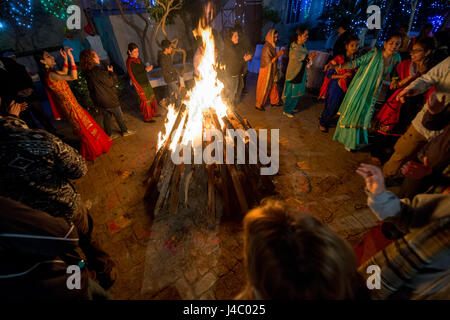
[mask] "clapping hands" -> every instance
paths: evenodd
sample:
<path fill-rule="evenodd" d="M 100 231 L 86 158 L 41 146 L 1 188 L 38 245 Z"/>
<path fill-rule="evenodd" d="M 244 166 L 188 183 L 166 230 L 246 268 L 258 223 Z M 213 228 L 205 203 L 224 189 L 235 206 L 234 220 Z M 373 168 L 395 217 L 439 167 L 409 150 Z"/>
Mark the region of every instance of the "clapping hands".
<path fill-rule="evenodd" d="M 386 191 L 383 174 L 380 168 L 376 166 L 362 163 L 356 172 L 365 179 L 366 185 L 367 190 L 372 194 L 376 195 Z"/>

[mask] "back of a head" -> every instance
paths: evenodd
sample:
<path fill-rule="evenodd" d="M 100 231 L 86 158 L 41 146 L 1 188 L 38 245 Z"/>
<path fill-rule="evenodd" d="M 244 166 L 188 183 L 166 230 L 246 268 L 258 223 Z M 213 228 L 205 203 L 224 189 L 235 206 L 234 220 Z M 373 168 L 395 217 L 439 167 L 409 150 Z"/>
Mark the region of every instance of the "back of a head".
<path fill-rule="evenodd" d="M 289 299 L 304 300 L 327 299 L 351 299 L 366 298 L 364 291 L 362 279 L 357 272 L 355 259 L 353 251 L 345 241 L 315 218 L 287 207 L 281 201 L 270 201 L 262 206 L 252 210 L 245 216 L 244 223 L 245 262 L 249 285 L 256 293 L 256 298 L 267 299 Z"/>
<path fill-rule="evenodd" d="M 171 42 L 169 40 L 165 39 L 163 41 L 162 39 L 161 46 L 161 47 L 163 51 L 170 47 L 171 46 Z"/>
<path fill-rule="evenodd" d="M 93 69 L 94 68 L 96 64 L 94 59 L 95 57 L 95 52 L 91 49 L 85 49 L 87 50 L 83 50 L 80 54 L 80 63 L 81 69 L 85 71 L 89 71 Z"/>

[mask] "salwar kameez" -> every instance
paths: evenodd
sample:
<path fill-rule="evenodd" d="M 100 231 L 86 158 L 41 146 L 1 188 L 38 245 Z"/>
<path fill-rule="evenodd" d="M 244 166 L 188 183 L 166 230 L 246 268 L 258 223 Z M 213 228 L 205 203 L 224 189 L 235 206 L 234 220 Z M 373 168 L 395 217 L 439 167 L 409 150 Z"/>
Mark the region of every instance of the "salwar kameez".
<path fill-rule="evenodd" d="M 346 148 L 354 150 L 358 149 L 360 146 L 368 144 L 368 135 L 374 110 L 374 106 L 381 88 L 382 80 L 389 75 L 400 60 L 399 54 L 395 52 L 392 57 L 391 62 L 388 66 L 384 66 L 383 59 L 383 53 L 381 49 L 375 49 L 351 62 L 349 68 L 359 68 L 354 78 L 351 83 L 342 103 L 339 110 L 340 116 L 333 140 L 343 143 Z"/>
<path fill-rule="evenodd" d="M 284 101 L 284 112 L 288 114 L 292 114 L 300 98 L 306 92 L 306 78 L 307 80 L 306 69 L 308 51 L 304 45 L 298 45 L 295 41 L 290 45 L 289 56 L 289 61 L 286 73 L 286 79 L 282 97 Z"/>

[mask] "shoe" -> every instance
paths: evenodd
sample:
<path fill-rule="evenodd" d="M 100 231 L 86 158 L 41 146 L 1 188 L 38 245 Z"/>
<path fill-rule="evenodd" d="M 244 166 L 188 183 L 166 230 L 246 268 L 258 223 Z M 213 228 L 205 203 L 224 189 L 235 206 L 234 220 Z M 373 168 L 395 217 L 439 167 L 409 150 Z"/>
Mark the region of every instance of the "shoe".
<path fill-rule="evenodd" d="M 301 111 L 298 109 L 294 109 L 293 112 L 293 114 L 298 113 Z"/>
<path fill-rule="evenodd" d="M 345 150 L 349 152 L 352 152 L 352 149 L 345 147 Z"/>
<path fill-rule="evenodd" d="M 289 118 L 294 118 L 294 115 L 284 112 L 283 111 L 283 115 Z"/>
<path fill-rule="evenodd" d="M 259 108 L 255 106 L 256 109 L 260 111 L 265 111 L 265 108 L 263 107 Z"/>
<path fill-rule="evenodd" d="M 123 138 L 124 137 L 136 134 L 136 131 L 132 130 L 127 130 L 126 132 L 122 133 Z"/>
<path fill-rule="evenodd" d="M 328 128 L 320 125 L 319 123 L 319 127 L 318 125 L 320 131 L 326 133 L 328 132 Z"/>
<path fill-rule="evenodd" d="M 158 114 L 153 115 L 153 117 L 161 117 L 161 114 L 157 113 Z"/>
<path fill-rule="evenodd" d="M 152 119 L 153 120 L 146 121 L 144 120 L 145 123 L 152 123 L 156 122 L 156 121 Z"/>
<path fill-rule="evenodd" d="M 120 137 L 121 136 L 116 133 L 113 134 L 109 137 L 113 140 L 114 140 Z"/>
<path fill-rule="evenodd" d="M 117 277 L 117 269 L 116 265 L 109 255 L 98 245 L 95 241 L 91 240 L 88 246 L 82 249 L 86 255 L 87 261 L 87 266 L 89 270 L 95 271 L 96 278 L 101 286 L 107 291 L 114 283 Z"/>
<path fill-rule="evenodd" d="M 277 103 L 279 104 L 271 104 L 272 107 L 280 107 L 284 105 L 281 103 Z"/>

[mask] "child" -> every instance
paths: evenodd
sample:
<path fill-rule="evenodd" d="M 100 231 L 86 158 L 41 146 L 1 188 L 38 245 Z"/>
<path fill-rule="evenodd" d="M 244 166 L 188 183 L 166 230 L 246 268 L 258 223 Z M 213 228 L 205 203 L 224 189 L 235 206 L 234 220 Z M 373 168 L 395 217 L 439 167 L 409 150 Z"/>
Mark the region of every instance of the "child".
<path fill-rule="evenodd" d="M 327 71 L 326 77 L 329 81 L 325 97 L 325 106 L 319 121 L 319 129 L 323 132 L 328 132 L 328 127 L 331 120 L 335 116 L 344 97 L 348 87 L 357 69 L 344 69 L 336 70 L 332 68 Z M 358 38 L 354 35 L 349 35 L 345 42 L 345 55 L 339 55 L 329 63 L 333 65 L 342 64 L 353 59 L 358 47 Z"/>

